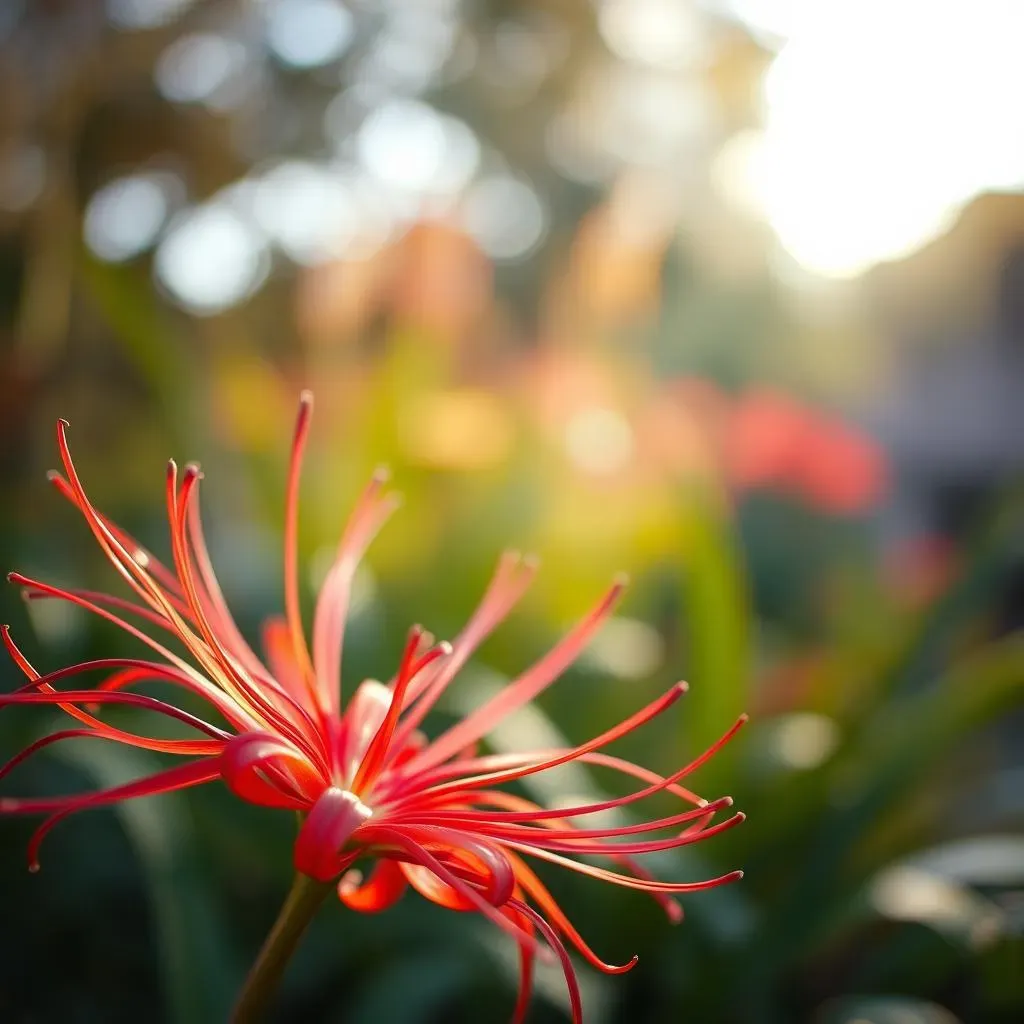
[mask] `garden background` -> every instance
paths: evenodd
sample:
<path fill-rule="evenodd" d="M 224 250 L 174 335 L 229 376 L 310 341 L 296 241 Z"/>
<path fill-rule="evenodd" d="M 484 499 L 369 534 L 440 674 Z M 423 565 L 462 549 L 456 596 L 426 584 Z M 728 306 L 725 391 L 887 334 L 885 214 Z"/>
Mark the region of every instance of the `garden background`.
<path fill-rule="evenodd" d="M 1012 2 L 883 0 L 6 0 L 0 7 L 0 565 L 61 584 L 106 589 L 114 579 L 81 520 L 45 479 L 57 461 L 54 422 L 66 417 L 77 465 L 95 504 L 158 552 L 166 552 L 164 461 L 202 461 L 204 518 L 218 575 L 247 637 L 281 604 L 281 525 L 288 444 L 300 390 L 312 388 L 317 404 L 303 489 L 302 552 L 307 609 L 355 495 L 378 464 L 388 463 L 406 500 L 360 574 L 345 650 L 345 685 L 391 673 L 410 622 L 451 637 L 469 615 L 502 549 L 536 552 L 543 568 L 530 595 L 464 674 L 436 721 L 457 716 L 534 659 L 621 569 L 633 580 L 625 603 L 576 668 L 490 742 L 493 750 L 589 738 L 685 677 L 692 689 L 672 713 L 619 746 L 665 774 L 718 737 L 744 709 L 752 722 L 697 780 L 705 796 L 732 795 L 749 820 L 738 830 L 656 861 L 662 876 L 684 881 L 742 866 L 743 882 L 689 898 L 676 928 L 644 897 L 552 873 L 550 886 L 602 956 L 641 960 L 624 978 L 581 970 L 588 1021 L 721 1024 L 1008 1024 L 1024 1016 L 1024 496 L 1024 140 L 1018 123 L 1024 16 Z M 209 787 L 81 815 L 54 830 L 35 876 L 25 872 L 30 819 L 0 818 L 0 1021 L 21 1023 L 220 1022 L 289 884 L 292 822 Z M 326 908 L 293 962 L 273 1020 L 353 1024 L 506 1021 L 515 1001 L 516 949 L 486 922 L 409 898 L 379 917 Z M 40 669 L 134 651 L 128 638 L 67 604 L 22 601 L 12 585 L 0 591 L 0 615 Z M 115 783 L 151 771 L 158 757 L 109 745 L 67 742 L 4 778 L 4 795 L 49 794 Z M 0 711 L 3 760 L 53 725 L 47 710 Z M 531 1021 L 567 1020 L 561 978 L 542 972 Z M 546 800 L 603 792 L 613 779 L 566 769 Z M 3 689 L 19 686 L 19 672 L 4 660 Z"/>

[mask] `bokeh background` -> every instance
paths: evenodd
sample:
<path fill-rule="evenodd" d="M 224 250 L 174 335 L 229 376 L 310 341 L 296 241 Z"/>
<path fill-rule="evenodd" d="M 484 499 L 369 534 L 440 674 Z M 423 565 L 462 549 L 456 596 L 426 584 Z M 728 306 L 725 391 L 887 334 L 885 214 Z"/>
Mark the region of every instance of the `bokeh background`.
<path fill-rule="evenodd" d="M 612 979 L 581 969 L 589 1021 L 724 1024 L 999 1024 L 1024 1018 L 1024 564 L 1019 472 L 1024 462 L 1024 144 L 1020 116 L 1024 11 L 1011 0 L 3 0 L 0 20 L 0 564 L 63 584 L 114 585 L 83 524 L 44 479 L 56 459 L 54 419 L 66 416 L 78 465 L 95 503 L 161 553 L 164 460 L 202 460 L 210 546 L 228 598 L 249 636 L 280 603 L 281 509 L 288 442 L 299 389 L 313 387 L 318 405 L 303 492 L 303 577 L 309 602 L 354 495 L 377 463 L 388 462 L 407 503 L 370 552 L 346 646 L 346 682 L 389 674 L 411 621 L 451 636 L 470 613 L 502 548 L 537 551 L 544 565 L 535 589 L 461 680 L 437 720 L 457 715 L 534 658 L 621 568 L 634 580 L 627 602 L 574 670 L 491 741 L 493 748 L 587 738 L 684 676 L 693 688 L 675 712 L 620 747 L 667 773 L 749 709 L 752 725 L 697 781 L 707 797 L 731 793 L 750 818 L 743 828 L 654 864 L 664 876 L 686 880 L 742 865 L 744 882 L 689 899 L 684 924 L 672 929 L 650 901 L 562 873 L 549 881 L 583 932 L 609 960 L 640 954 L 635 972 Z M 288 886 L 293 822 L 210 788 L 76 817 L 48 838 L 39 875 L 24 871 L 30 820 L 0 819 L 0 1018 L 3 1022 L 220 1022 Z M 515 949 L 483 922 L 409 898 L 381 917 L 324 910 L 292 966 L 273 1020 L 371 1024 L 506 1021 L 515 999 Z M 11 586 L 0 593 L 2 617 L 40 668 L 135 650 L 129 639 L 59 603 L 23 604 Z M 4 794 L 46 794 L 110 784 L 153 769 L 150 754 L 74 742 L 52 748 L 3 781 Z M 0 712 L 3 758 L 54 726 L 47 710 Z M 560 978 L 542 973 L 531 1021 L 567 1020 Z M 566 771 L 541 796 L 602 792 L 614 779 Z"/>

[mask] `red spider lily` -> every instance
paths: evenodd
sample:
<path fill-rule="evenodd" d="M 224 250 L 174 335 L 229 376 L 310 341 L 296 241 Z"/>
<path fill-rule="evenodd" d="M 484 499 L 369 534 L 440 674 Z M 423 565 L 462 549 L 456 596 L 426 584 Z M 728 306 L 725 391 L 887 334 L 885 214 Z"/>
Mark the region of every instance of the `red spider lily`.
<path fill-rule="evenodd" d="M 506 716 L 531 701 L 569 666 L 610 614 L 624 585 L 617 581 L 590 612 L 538 662 L 462 720 L 429 742 L 418 727 L 472 653 L 522 598 L 536 567 L 514 554 L 505 554 L 476 612 L 452 643 L 435 645 L 419 627 L 413 629 L 391 683 L 363 681 L 342 707 L 340 677 L 344 631 L 356 565 L 395 504 L 378 473 L 357 502 L 316 604 L 310 649 L 301 623 L 296 565 L 299 474 L 311 414 L 311 397 L 302 396 L 288 476 L 284 553 L 286 614 L 264 628 L 264 661 L 245 643 L 225 603 L 204 540 L 197 496 L 201 476 L 197 466 L 168 467 L 166 495 L 174 565 L 164 566 L 90 504 L 71 459 L 63 420 L 56 430 L 65 476 L 53 474 L 55 486 L 80 510 L 96 539 L 136 596 L 132 599 L 57 587 L 14 573 L 10 577 L 30 599 L 59 598 L 115 623 L 154 651 L 155 659 L 111 658 L 75 664 L 41 676 L 3 628 L 3 643 L 30 681 L 0 704 L 57 704 L 78 723 L 34 742 L 0 770 L 0 777 L 33 753 L 65 738 L 98 737 L 187 758 L 181 764 L 128 784 L 85 795 L 32 799 L 0 798 L 0 812 L 48 815 L 30 840 L 29 861 L 34 870 L 41 840 L 58 821 L 78 811 L 222 779 L 235 794 L 257 805 L 295 810 L 303 817 L 293 853 L 297 870 L 324 884 L 336 882 L 339 899 L 352 910 L 381 911 L 395 902 L 409 885 L 434 902 L 455 910 L 478 911 L 516 939 L 520 951 L 521 989 L 513 1021 L 525 1017 L 539 935 L 565 968 L 575 1022 L 582 1020 L 579 993 L 565 940 L 593 965 L 612 974 L 632 968 L 604 963 L 582 939 L 527 861 L 537 858 L 604 881 L 653 894 L 674 920 L 682 914 L 673 896 L 725 884 L 740 877 L 740 871 L 697 883 L 658 882 L 632 859 L 637 855 L 688 845 L 737 825 L 743 815 L 713 820 L 732 800 L 705 801 L 679 784 L 734 734 L 742 719 L 707 751 L 666 778 L 605 752 L 604 748 L 668 709 L 686 690 L 680 683 L 621 723 L 579 746 L 504 755 L 478 755 L 475 744 Z M 624 797 L 553 810 L 495 787 L 574 761 L 610 767 L 643 784 Z M 95 716 L 105 704 L 131 705 L 176 719 L 197 731 L 194 739 L 157 739 L 116 728 Z M 659 792 L 671 793 L 687 805 L 681 812 L 635 824 L 588 828 L 572 823 L 579 816 L 624 807 Z M 222 724 L 210 724 L 165 702 L 129 690 L 151 679 L 177 685 L 208 701 Z M 96 671 L 104 677 L 89 688 L 57 689 L 63 679 Z M 619 870 L 597 867 L 574 858 L 596 854 L 609 857 Z M 156 638 L 163 631 L 181 643 L 189 656 L 180 656 Z M 376 859 L 366 882 L 352 867 L 362 858 Z"/>

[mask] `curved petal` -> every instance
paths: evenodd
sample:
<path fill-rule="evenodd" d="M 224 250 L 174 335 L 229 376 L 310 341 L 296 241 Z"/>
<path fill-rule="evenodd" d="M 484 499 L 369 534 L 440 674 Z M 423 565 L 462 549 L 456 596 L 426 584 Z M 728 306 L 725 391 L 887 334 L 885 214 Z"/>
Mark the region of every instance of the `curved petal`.
<path fill-rule="evenodd" d="M 319 881 L 326 882 L 336 878 L 345 865 L 340 850 L 356 829 L 371 817 L 372 812 L 353 793 L 330 786 L 318 799 L 301 827 L 294 849 L 294 860 L 296 869 Z"/>
<path fill-rule="evenodd" d="M 503 906 L 513 894 L 515 887 L 515 876 L 507 857 L 496 845 L 481 841 L 472 836 L 449 829 L 420 827 L 409 830 L 418 841 L 427 846 L 438 860 L 469 885 L 494 907 Z M 405 864 L 403 869 L 409 882 L 425 897 L 450 909 L 467 911 L 476 909 L 475 905 L 425 867 L 417 864 Z"/>
<path fill-rule="evenodd" d="M 519 944 L 520 980 L 516 1004 L 510 1024 L 524 1024 L 529 1007 L 533 986 L 533 970 L 535 958 L 535 950 L 526 944 Z M 533 925 L 530 918 L 520 913 L 515 907 L 508 905 L 501 910 L 508 918 L 529 934 L 533 935 Z"/>
<path fill-rule="evenodd" d="M 38 851 L 44 837 L 60 821 L 78 811 L 104 806 L 130 799 L 170 792 L 204 783 L 215 779 L 220 773 L 218 766 L 211 758 L 203 758 L 156 773 L 145 778 L 97 792 L 81 795 L 33 799 L 0 798 L 0 814 L 26 814 L 49 813 L 49 817 L 38 827 L 31 838 L 28 849 L 29 868 L 33 871 L 39 870 Z"/>
<path fill-rule="evenodd" d="M 338 895 L 342 903 L 350 909 L 367 913 L 376 913 L 390 908 L 401 898 L 407 887 L 406 877 L 399 863 L 391 859 L 380 859 L 374 867 L 369 878 L 363 883 L 359 871 L 351 871 L 344 875 L 338 885 Z"/>
<path fill-rule="evenodd" d="M 326 781 L 295 748 L 269 733 L 254 732 L 241 735 L 227 744 L 220 758 L 224 781 L 233 792 L 246 801 L 264 806 L 301 810 L 309 807 L 326 786 Z"/>
<path fill-rule="evenodd" d="M 577 978 L 567 951 L 555 932 L 543 917 L 523 902 L 512 898 L 510 906 L 530 919 L 543 936 L 560 960 L 566 980 L 570 1001 L 573 1024 L 583 1024 L 582 1002 Z"/>

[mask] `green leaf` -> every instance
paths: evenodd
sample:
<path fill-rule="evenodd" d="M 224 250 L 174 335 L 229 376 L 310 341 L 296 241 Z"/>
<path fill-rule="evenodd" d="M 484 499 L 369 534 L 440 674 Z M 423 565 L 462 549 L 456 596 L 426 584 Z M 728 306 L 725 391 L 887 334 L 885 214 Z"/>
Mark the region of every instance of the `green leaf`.
<path fill-rule="evenodd" d="M 945 1008 L 937 1004 L 917 999 L 882 995 L 847 998 L 833 1001 L 826 1005 L 814 1019 L 814 1024 L 958 1024 L 958 1018 Z"/>
<path fill-rule="evenodd" d="M 933 768 L 973 731 L 1020 704 L 1024 691 L 1024 636 L 1013 636 L 992 646 L 951 670 L 931 688 L 884 704 L 865 728 L 855 735 L 829 769 L 833 801 L 821 810 L 815 833 L 798 851 L 800 869 L 792 871 L 792 883 L 781 895 L 771 916 L 760 968 L 766 974 L 832 929 L 835 915 L 846 907 L 840 886 L 848 893 L 865 882 L 881 865 L 876 858 L 858 856 L 886 815 L 903 806 Z"/>
<path fill-rule="evenodd" d="M 902 799 L 921 778 L 973 731 L 1024 702 L 1024 635 L 1016 634 L 991 646 L 948 671 L 934 686 L 883 705 L 851 751 L 840 782 L 847 795 L 842 814 L 853 837 L 863 831 L 869 821 Z"/>
<path fill-rule="evenodd" d="M 357 993 L 355 998 L 338 1019 L 350 1024 L 413 1024 L 438 1019 L 438 1012 L 471 983 L 470 965 L 453 957 L 428 952 L 422 955 L 405 957 L 370 977 Z"/>
<path fill-rule="evenodd" d="M 980 520 L 963 553 L 963 567 L 953 582 L 932 605 L 925 610 L 900 646 L 887 671 L 880 675 L 883 693 L 910 693 L 923 687 L 934 677 L 938 667 L 945 663 L 952 653 L 951 646 L 958 638 L 960 628 L 990 606 L 995 593 L 1015 562 L 1012 554 L 1018 545 L 1020 524 L 1024 515 L 1024 485 L 1016 485 L 1001 493 Z"/>
<path fill-rule="evenodd" d="M 219 915 L 220 903 L 210 889 L 196 853 L 190 816 L 181 794 L 166 794 L 158 797 L 125 801 L 114 806 L 127 835 L 138 854 L 149 891 L 167 1003 L 167 1019 L 175 1024 L 213 1024 L 226 1020 L 233 997 L 234 982 L 242 973 L 232 954 L 228 936 Z M 167 766 L 147 753 L 110 743 L 66 744 L 57 756 L 94 779 L 103 789 L 146 776 Z"/>
<path fill-rule="evenodd" d="M 173 433 L 176 441 L 187 442 L 195 419 L 195 376 L 180 339 L 168 326 L 167 318 L 157 304 L 150 283 L 131 268 L 106 264 L 83 251 L 80 256 L 80 275 L 90 297 L 111 326 L 126 355 L 149 386 L 160 405 L 162 425 Z"/>
<path fill-rule="evenodd" d="M 690 642 L 687 661 L 691 685 L 683 725 L 687 751 L 698 752 L 725 731 L 749 706 L 752 662 L 750 614 L 744 572 L 727 519 L 714 508 L 710 500 L 695 498 L 687 506 L 683 527 L 684 547 L 683 553 L 684 579 L 683 629 Z M 715 757 L 701 772 L 704 788 L 714 789 L 714 780 L 727 776 L 735 761 L 738 746 Z"/>

